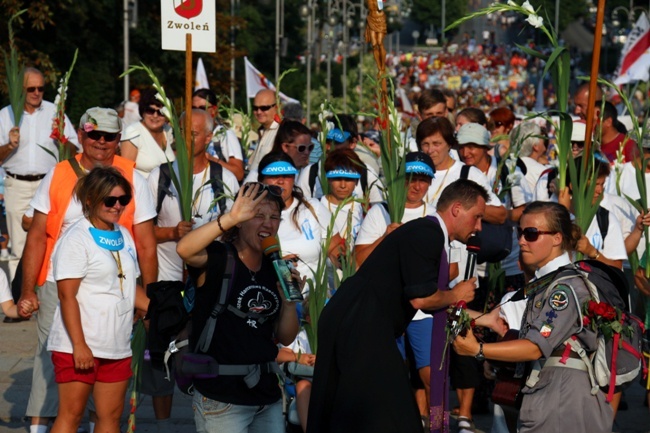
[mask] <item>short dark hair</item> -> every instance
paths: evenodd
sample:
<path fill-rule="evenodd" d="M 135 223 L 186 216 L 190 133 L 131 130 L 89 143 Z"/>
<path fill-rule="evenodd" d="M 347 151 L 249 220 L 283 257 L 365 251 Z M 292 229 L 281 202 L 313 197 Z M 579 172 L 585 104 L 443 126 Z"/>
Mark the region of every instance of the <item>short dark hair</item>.
<path fill-rule="evenodd" d="M 446 105 L 446 98 L 443 92 L 437 89 L 430 88 L 423 90 L 417 100 L 418 110 L 422 112 L 436 105 L 441 103 Z"/>
<path fill-rule="evenodd" d="M 138 107 L 140 116 L 143 117 L 146 109 L 153 105 L 159 108 L 163 108 L 163 103 L 156 98 L 157 90 L 150 88 L 142 91 L 141 96 Z"/>
<path fill-rule="evenodd" d="M 214 105 L 218 105 L 218 99 L 216 93 L 209 89 L 205 88 L 202 88 L 195 90 L 192 95 L 192 97 L 198 97 L 206 100 L 209 104 Z"/>
<path fill-rule="evenodd" d="M 455 131 L 454 127 L 446 117 L 432 117 L 424 120 L 418 125 L 416 132 L 416 141 L 418 149 L 421 150 L 421 143 L 427 138 L 439 132 L 443 138 L 451 148 L 458 145 L 455 135 Z"/>
<path fill-rule="evenodd" d="M 302 107 L 299 103 L 290 103 L 282 105 L 282 111 L 283 119 L 288 120 L 292 120 L 301 122 L 304 118 L 304 111 Z"/>
<path fill-rule="evenodd" d="M 487 204 L 489 197 L 488 192 L 484 187 L 473 181 L 468 179 L 458 179 L 447 186 L 442 192 L 436 206 L 439 211 L 445 211 L 455 202 L 460 202 L 464 209 L 469 209 L 475 205 L 479 197 L 482 197 Z"/>
<path fill-rule="evenodd" d="M 340 128 L 344 132 L 349 132 L 351 135 L 351 140 L 356 141 L 359 135 L 358 128 L 355 117 L 349 114 L 338 114 L 330 117 L 326 120 L 333 123 L 335 128 Z"/>
<path fill-rule="evenodd" d="M 284 119 L 278 128 L 274 141 L 272 151 L 283 151 L 282 147 L 282 143 L 292 143 L 299 135 L 307 135 L 311 137 L 311 133 L 310 129 L 300 122 L 295 120 Z"/>
<path fill-rule="evenodd" d="M 99 207 L 103 204 L 103 200 L 109 195 L 112 189 L 119 186 L 124 190 L 125 195 L 133 197 L 131 184 L 117 168 L 97 166 L 91 170 L 88 174 L 80 179 L 75 186 L 74 192 L 82 207 L 83 212 L 87 217 L 91 217 L 95 216 Z"/>

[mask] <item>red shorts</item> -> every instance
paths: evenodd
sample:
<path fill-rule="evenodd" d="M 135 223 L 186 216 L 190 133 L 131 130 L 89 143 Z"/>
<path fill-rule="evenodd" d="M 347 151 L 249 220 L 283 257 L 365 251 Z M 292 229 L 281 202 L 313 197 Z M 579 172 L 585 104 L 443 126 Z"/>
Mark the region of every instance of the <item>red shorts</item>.
<path fill-rule="evenodd" d="M 74 368 L 74 363 L 73 354 L 54 351 L 52 353 L 52 361 L 54 366 L 55 378 L 56 383 L 66 383 L 76 381 L 91 384 L 98 382 L 113 383 L 127 380 L 132 377 L 131 364 L 131 357 L 116 360 L 112 359 L 94 358 L 94 368 L 81 370 Z"/>

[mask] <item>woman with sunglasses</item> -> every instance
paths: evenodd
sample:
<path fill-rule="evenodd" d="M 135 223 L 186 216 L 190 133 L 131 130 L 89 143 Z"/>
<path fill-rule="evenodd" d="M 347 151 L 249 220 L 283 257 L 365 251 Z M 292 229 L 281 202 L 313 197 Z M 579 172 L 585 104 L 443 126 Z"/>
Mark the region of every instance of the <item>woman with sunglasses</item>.
<path fill-rule="evenodd" d="M 175 161 L 175 155 L 172 146 L 174 140 L 172 130 L 167 122 L 167 118 L 163 111 L 163 103 L 155 98 L 156 93 L 152 88 L 143 93 L 139 103 L 139 112 L 142 120 L 127 127 L 124 131 L 120 145 L 120 153 L 122 157 L 135 161 L 137 170 L 146 178 L 153 169 L 168 161 Z"/>
<path fill-rule="evenodd" d="M 283 152 L 271 152 L 260 161 L 258 179 L 262 184 L 278 187 L 271 190 L 271 194 L 279 194 L 283 200 L 285 205 L 278 233 L 283 255 L 287 258 L 295 261 L 296 268 L 301 275 L 312 278 L 317 267 L 321 251 L 321 246 L 327 235 L 327 229 L 331 219 L 331 214 L 318 200 L 311 198 L 305 198 L 300 188 L 295 186 L 295 180 L 298 172 L 290 156 Z M 332 252 L 337 245 L 330 245 L 330 249 Z"/>
<path fill-rule="evenodd" d="M 570 253 L 574 251 L 580 235 L 580 229 L 572 223 L 568 210 L 557 203 L 537 201 L 529 204 L 522 214 L 518 231 L 522 263 L 535 269 L 535 279 L 526 287 L 527 303 L 519 339 L 512 341 L 489 343 L 478 342 L 470 329 L 465 337 L 458 336 L 452 345 L 459 354 L 485 359 L 529 364 L 533 369 L 522 391 L 523 401 L 519 416 L 521 433 L 566 431 L 570 419 L 570 430 L 577 433 L 610 432 L 612 427 L 612 409 L 601 392 L 592 395 L 588 372 L 583 368 L 579 356 L 565 342 L 574 336 L 582 348 L 591 354 L 597 347 L 596 333 L 588 327 L 583 327 L 581 311 L 583 304 L 591 298 L 589 291 L 580 277 L 565 279 L 557 285 L 554 281 L 560 269 L 571 264 Z M 569 360 L 560 362 L 565 354 Z M 470 312 L 475 318 L 477 313 Z"/>
<path fill-rule="evenodd" d="M 192 316 L 193 329 L 203 329 L 218 300 L 221 285 L 229 255 L 235 262 L 227 308 L 219 317 L 207 353 L 221 365 L 239 365 L 267 367 L 274 363 L 278 353 L 276 338 L 283 345 L 290 345 L 298 333 L 298 322 L 295 305 L 286 301 L 278 282 L 278 278 L 270 259 L 263 254 L 262 240 L 277 233 L 285 200 L 271 188 L 254 182 L 241 188 L 230 212 L 190 232 L 179 241 L 177 251 L 187 264 L 190 275 L 196 286 L 196 301 Z M 242 375 L 220 375 L 214 378 L 195 378 L 193 404 L 197 431 L 205 433 L 260 432 L 281 433 L 285 431 L 282 410 L 281 392 L 275 372 L 264 368 L 255 385 Z M 195 346 L 200 335 L 194 335 L 191 345 Z M 213 240 L 221 236 L 221 241 Z"/>
<path fill-rule="evenodd" d="M 97 416 L 96 431 L 119 433 L 125 395 L 131 373 L 131 337 L 134 307 L 147 310 L 148 301 L 142 290 L 136 290 L 136 279 L 139 275 L 135 244 L 128 230 L 116 223 L 133 196 L 131 186 L 115 167 L 97 167 L 78 181 L 75 190 L 76 197 L 82 206 L 84 217 L 70 227 L 57 243 L 52 256 L 53 273 L 57 283 L 59 299 L 48 340 L 48 351 L 52 351 L 52 358 L 59 395 L 58 415 L 52 429 L 55 433 L 76 431 L 83 414 L 89 395 L 93 394 Z"/>

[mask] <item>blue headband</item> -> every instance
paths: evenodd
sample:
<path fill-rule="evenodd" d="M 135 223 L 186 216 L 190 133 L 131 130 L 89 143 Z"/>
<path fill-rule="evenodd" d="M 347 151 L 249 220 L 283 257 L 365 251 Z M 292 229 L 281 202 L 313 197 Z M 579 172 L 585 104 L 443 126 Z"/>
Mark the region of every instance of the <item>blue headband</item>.
<path fill-rule="evenodd" d="M 272 176 L 293 175 L 297 175 L 298 171 L 293 165 L 287 162 L 283 161 L 276 161 L 263 168 L 260 173 L 265 176 Z"/>
<path fill-rule="evenodd" d="M 361 178 L 361 174 L 357 172 L 352 170 L 348 170 L 344 168 L 337 168 L 337 169 L 329 171 L 325 174 L 327 179 L 336 178 L 359 179 Z"/>
<path fill-rule="evenodd" d="M 434 179 L 434 172 L 431 167 L 424 163 L 420 161 L 412 161 L 405 164 L 407 174 L 421 174 L 426 175 Z"/>
<path fill-rule="evenodd" d="M 338 128 L 334 128 L 328 132 L 326 139 L 335 141 L 339 143 L 342 143 L 349 139 L 351 135 L 350 133 L 346 131 L 342 131 Z"/>
<path fill-rule="evenodd" d="M 121 230 L 104 230 L 98 229 L 94 227 L 89 227 L 90 232 L 96 244 L 102 248 L 106 249 L 110 251 L 117 251 L 121 250 L 124 246 L 124 241 Z"/>

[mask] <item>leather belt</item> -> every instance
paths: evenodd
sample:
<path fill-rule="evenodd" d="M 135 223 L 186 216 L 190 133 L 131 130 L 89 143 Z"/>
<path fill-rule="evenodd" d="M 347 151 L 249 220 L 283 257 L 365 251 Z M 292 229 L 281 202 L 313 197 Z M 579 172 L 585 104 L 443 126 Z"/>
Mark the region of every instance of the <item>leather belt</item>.
<path fill-rule="evenodd" d="M 26 181 L 31 182 L 38 181 L 42 180 L 45 176 L 45 174 L 29 175 L 24 175 L 14 174 L 8 171 L 6 171 L 7 175 L 15 179 L 22 181 Z"/>

